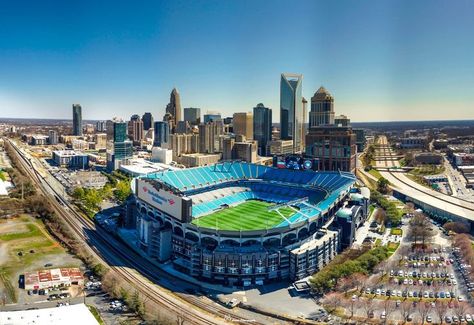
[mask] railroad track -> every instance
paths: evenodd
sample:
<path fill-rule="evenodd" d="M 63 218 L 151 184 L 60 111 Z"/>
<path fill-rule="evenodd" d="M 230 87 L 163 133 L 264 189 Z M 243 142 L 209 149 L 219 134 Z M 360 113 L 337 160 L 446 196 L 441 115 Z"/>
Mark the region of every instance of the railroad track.
<path fill-rule="evenodd" d="M 85 236 L 85 230 L 91 230 L 93 235 L 96 231 L 95 224 L 90 219 L 86 219 L 76 211 L 68 202 L 61 198 L 62 202 L 69 208 L 69 210 L 75 217 L 65 212 L 59 203 L 52 199 L 43 184 L 43 182 L 55 193 L 59 195 L 51 185 L 40 176 L 29 160 L 25 158 L 21 151 L 13 144 L 9 142 L 16 152 L 22 165 L 33 181 L 39 185 L 39 188 L 44 195 L 46 200 L 52 205 L 56 213 L 61 216 L 79 238 L 86 243 L 91 241 L 107 247 L 108 253 L 93 246 L 90 247 L 94 254 L 125 280 L 133 284 L 141 294 L 150 300 L 164 307 L 171 312 L 180 316 L 192 324 L 223 324 L 230 319 L 234 322 L 247 322 L 252 321 L 255 325 L 260 323 L 240 317 L 230 312 L 205 303 L 195 297 L 186 299 L 183 296 L 170 298 L 164 293 L 159 291 L 156 285 L 145 281 L 139 276 L 127 268 L 131 267 L 146 275 L 149 280 L 160 280 L 157 276 L 139 264 L 134 258 L 137 254 L 128 250 L 123 251 L 115 246 L 113 242 L 110 242 L 98 236 Z M 127 261 L 128 266 L 117 266 L 107 262 L 115 259 Z M 221 319 L 212 319 L 217 314 Z M 195 305 L 203 311 L 196 310 Z"/>

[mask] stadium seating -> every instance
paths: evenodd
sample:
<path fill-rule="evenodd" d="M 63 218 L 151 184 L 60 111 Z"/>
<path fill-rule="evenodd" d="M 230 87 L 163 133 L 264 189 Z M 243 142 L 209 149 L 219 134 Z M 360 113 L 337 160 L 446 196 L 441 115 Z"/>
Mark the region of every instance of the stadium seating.
<path fill-rule="evenodd" d="M 289 218 L 289 222 L 296 222 L 315 215 L 328 208 L 337 199 L 341 192 L 348 189 L 355 181 L 355 176 L 349 173 L 339 172 L 296 171 L 287 169 L 281 169 L 242 162 L 225 162 L 216 165 L 193 168 L 159 172 L 147 175 L 146 177 L 164 182 L 182 192 L 193 199 L 193 217 L 197 217 L 211 212 L 220 208 L 223 204 L 234 205 L 250 199 L 259 199 L 277 203 L 282 203 L 304 197 L 315 198 L 313 201 L 317 208 L 301 204 L 297 205 L 301 209 Z M 325 197 L 319 197 L 320 189 L 327 193 Z M 286 220 L 281 225 L 289 224 Z"/>

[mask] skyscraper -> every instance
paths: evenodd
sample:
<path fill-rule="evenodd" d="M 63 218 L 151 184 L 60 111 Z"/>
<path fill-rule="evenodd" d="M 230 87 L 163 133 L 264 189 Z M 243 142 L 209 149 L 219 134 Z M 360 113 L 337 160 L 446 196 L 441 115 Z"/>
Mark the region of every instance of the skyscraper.
<path fill-rule="evenodd" d="M 140 116 L 136 114 L 132 116 L 128 126 L 128 129 L 129 135 L 132 141 L 137 145 L 142 141 L 143 137 L 143 128 L 144 130 L 143 122 L 140 117 Z"/>
<path fill-rule="evenodd" d="M 199 153 L 214 153 L 220 151 L 220 136 L 222 135 L 223 125 L 221 120 L 216 122 L 203 123 L 199 125 Z"/>
<path fill-rule="evenodd" d="M 222 117 L 221 117 L 220 113 L 214 112 L 207 112 L 204 116 L 203 122 L 206 123 L 214 121 L 214 122 L 218 122 L 222 121 Z"/>
<path fill-rule="evenodd" d="M 334 98 L 324 87 L 320 87 L 311 99 L 310 124 L 310 128 L 325 125 L 333 125 L 335 121 L 334 104 Z"/>
<path fill-rule="evenodd" d="M 128 140 L 127 133 L 127 123 L 120 119 L 114 118 L 111 122 L 112 135 L 111 148 L 108 149 L 107 156 L 107 169 L 110 171 L 117 169 L 123 164 L 126 164 L 133 156 L 133 146 L 132 141 Z"/>
<path fill-rule="evenodd" d="M 201 118 L 201 113 L 200 108 L 188 107 L 190 108 L 184 108 L 184 121 L 186 121 L 190 123 L 192 125 L 198 125 L 200 122 Z"/>
<path fill-rule="evenodd" d="M 83 135 L 82 124 L 82 109 L 80 105 L 78 104 L 74 104 L 72 105 L 73 113 L 73 135 L 77 136 L 81 136 Z"/>
<path fill-rule="evenodd" d="M 154 123 L 154 141 L 153 146 L 158 147 L 160 147 L 168 149 L 170 144 L 170 126 L 168 122 L 164 121 L 158 121 Z"/>
<path fill-rule="evenodd" d="M 166 107 L 166 113 L 168 113 L 173 117 L 173 121 L 172 128 L 174 128 L 174 127 L 178 121 L 182 120 L 181 104 L 180 95 L 177 89 L 175 88 L 174 87 L 170 95 L 170 101 L 168 105 Z"/>
<path fill-rule="evenodd" d="M 256 107 L 253 108 L 253 120 L 254 138 L 257 142 L 258 146 L 258 154 L 262 156 L 268 155 L 267 148 L 268 142 L 272 140 L 272 110 L 266 107 L 262 103 L 258 103 Z"/>
<path fill-rule="evenodd" d="M 234 134 L 239 135 L 244 135 L 247 139 L 252 140 L 254 131 L 253 128 L 253 114 L 251 113 L 234 113 L 233 116 L 233 122 L 232 120 Z"/>
<path fill-rule="evenodd" d="M 301 152 L 302 139 L 301 138 L 303 123 L 302 82 L 303 76 L 300 74 L 295 74 L 283 73 L 281 75 L 280 90 L 280 110 L 281 132 L 281 140 L 293 140 L 293 152 Z"/>
<path fill-rule="evenodd" d="M 153 127 L 153 125 L 154 121 L 153 116 L 150 112 L 145 112 L 142 117 L 143 125 L 143 129 L 146 131 Z"/>

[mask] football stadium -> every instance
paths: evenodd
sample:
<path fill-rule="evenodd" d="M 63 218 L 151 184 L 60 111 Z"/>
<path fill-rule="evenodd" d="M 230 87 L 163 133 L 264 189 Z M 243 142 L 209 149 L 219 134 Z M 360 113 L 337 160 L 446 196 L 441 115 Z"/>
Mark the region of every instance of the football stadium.
<path fill-rule="evenodd" d="M 356 227 L 364 221 L 367 214 L 368 197 L 363 197 L 354 186 L 356 180 L 354 174 L 342 172 L 324 172 L 283 169 L 243 162 L 223 162 L 215 165 L 154 173 L 133 179 L 134 199 L 130 201 L 127 210 L 127 224 L 136 230 L 138 247 L 150 257 L 161 262 L 172 261 L 174 268 L 200 279 L 231 285 L 260 285 L 267 282 L 288 279 L 300 279 L 313 273 L 330 261 L 344 245 L 350 245 Z"/>

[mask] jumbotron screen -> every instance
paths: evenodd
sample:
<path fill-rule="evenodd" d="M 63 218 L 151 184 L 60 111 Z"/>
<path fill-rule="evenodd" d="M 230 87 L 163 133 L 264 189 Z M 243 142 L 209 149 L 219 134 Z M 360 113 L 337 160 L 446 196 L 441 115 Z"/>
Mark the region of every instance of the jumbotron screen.
<path fill-rule="evenodd" d="M 320 160 L 312 158 L 306 158 L 302 156 L 298 155 L 290 155 L 286 156 L 273 156 L 273 167 L 282 169 L 303 170 L 309 170 L 318 171 L 319 161 Z"/>

